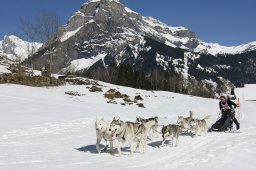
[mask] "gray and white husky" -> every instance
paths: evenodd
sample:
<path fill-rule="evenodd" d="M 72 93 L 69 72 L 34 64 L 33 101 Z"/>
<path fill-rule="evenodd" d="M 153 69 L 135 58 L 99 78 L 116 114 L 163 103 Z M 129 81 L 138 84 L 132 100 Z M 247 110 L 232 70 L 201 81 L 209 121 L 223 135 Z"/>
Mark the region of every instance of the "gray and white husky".
<path fill-rule="evenodd" d="M 143 124 L 130 122 L 124 122 L 120 120 L 120 118 L 116 120 L 114 117 L 110 125 L 110 129 L 109 129 L 111 132 L 112 140 L 117 139 L 118 143 L 118 148 L 117 146 L 119 156 L 121 156 L 121 148 L 123 144 L 125 141 L 129 142 L 130 146 L 130 155 L 133 156 L 136 142 L 138 147 L 140 142 L 141 143 L 143 147 L 143 154 L 145 151 L 146 147 L 146 143 L 147 133 L 146 128 Z"/>
<path fill-rule="evenodd" d="M 207 121 L 210 117 L 209 115 L 207 116 L 201 120 L 197 119 L 194 119 L 190 121 L 190 125 L 195 132 L 195 135 L 198 136 L 200 132 L 200 134 L 201 136 L 203 132 L 205 136 L 208 130 L 206 119 Z"/>
<path fill-rule="evenodd" d="M 100 118 L 96 118 L 95 126 L 96 132 L 96 138 L 97 136 L 96 144 L 96 148 L 98 153 L 100 153 L 102 151 L 99 145 L 102 139 L 104 139 L 105 140 L 107 144 L 104 149 L 104 150 L 107 149 L 108 145 L 108 141 L 110 144 L 110 151 L 112 154 L 113 150 L 113 141 L 111 136 L 111 132 L 109 132 L 110 125 L 111 121 L 107 120 L 104 120 L 104 118 L 98 119 Z"/>
<path fill-rule="evenodd" d="M 181 129 L 187 132 L 187 133 L 190 132 L 191 132 L 191 128 L 190 121 L 193 120 L 193 115 L 194 115 L 192 111 L 190 111 L 190 116 L 185 118 L 186 117 L 180 116 L 178 116 L 177 124 L 181 127 Z"/>
<path fill-rule="evenodd" d="M 176 139 L 175 146 L 177 146 L 178 142 L 178 140 L 180 132 L 180 127 L 181 126 L 177 125 L 169 124 L 171 125 L 163 126 L 163 127 L 161 131 L 162 133 L 162 138 L 163 138 L 162 142 L 162 146 L 164 146 L 164 143 L 167 137 L 171 137 L 172 139 L 172 147 L 174 144 L 174 139 Z"/>
<path fill-rule="evenodd" d="M 136 122 L 139 122 L 145 125 L 147 132 L 147 134 L 150 136 L 148 137 L 153 137 L 154 134 L 158 134 L 155 132 L 157 132 L 158 122 L 158 118 L 156 115 L 156 117 L 145 119 L 144 119 L 140 117 L 136 117 Z M 150 133 L 151 132 L 153 133 Z"/>

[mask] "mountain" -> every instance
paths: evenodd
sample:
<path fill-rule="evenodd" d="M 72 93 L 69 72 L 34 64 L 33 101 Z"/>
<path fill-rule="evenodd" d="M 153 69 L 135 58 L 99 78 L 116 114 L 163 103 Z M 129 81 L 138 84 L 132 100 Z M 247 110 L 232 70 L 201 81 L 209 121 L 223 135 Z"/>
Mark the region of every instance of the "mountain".
<path fill-rule="evenodd" d="M 256 41 L 247 44 L 243 44 L 238 46 L 234 46 L 228 47 L 220 45 L 216 43 L 206 43 L 201 41 L 198 46 L 194 49 L 194 52 L 198 53 L 202 53 L 214 55 L 223 54 L 239 54 L 256 50 Z"/>
<path fill-rule="evenodd" d="M 23 61 L 27 58 L 29 53 L 33 52 L 32 50 L 32 46 L 35 53 L 42 45 L 42 43 L 35 43 L 27 42 L 14 35 L 9 35 L 11 36 L 5 36 L 3 40 L 1 41 L 0 42 L 0 56 L 4 57 L 9 60 L 15 61 L 19 60 Z"/>
<path fill-rule="evenodd" d="M 82 5 L 79 11 L 73 14 L 70 18 L 67 24 L 60 28 L 54 39 L 43 46 L 33 57 L 34 64 L 37 69 L 41 68 L 52 59 L 53 71 L 56 72 L 76 74 L 117 84 L 148 89 L 155 89 L 167 90 L 192 94 L 194 90 L 198 93 L 204 88 L 210 91 L 215 89 L 222 91 L 227 86 L 240 86 L 246 83 L 256 83 L 256 77 L 255 66 L 256 42 L 251 43 L 235 47 L 226 47 L 216 44 L 207 43 L 200 40 L 196 34 L 188 29 L 183 27 L 171 27 L 151 17 L 145 17 L 124 6 L 119 0 L 90 0 Z"/>

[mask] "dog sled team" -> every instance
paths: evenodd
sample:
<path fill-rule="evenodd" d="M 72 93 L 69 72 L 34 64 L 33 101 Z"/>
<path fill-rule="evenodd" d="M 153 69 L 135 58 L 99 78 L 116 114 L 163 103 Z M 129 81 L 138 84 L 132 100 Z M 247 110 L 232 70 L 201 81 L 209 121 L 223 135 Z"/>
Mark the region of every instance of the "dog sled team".
<path fill-rule="evenodd" d="M 208 131 L 223 131 L 232 130 L 233 126 L 233 121 L 236 125 L 237 130 L 241 127 L 235 116 L 234 108 L 236 108 L 236 104 L 229 100 L 225 96 L 221 96 L 219 104 L 222 116 L 216 123 L 215 122 L 209 130 L 206 122 L 210 119 L 210 116 L 207 116 L 202 119 L 195 119 L 192 111 L 190 111 L 190 115 L 188 117 L 178 116 L 177 124 L 159 125 L 158 121 L 158 117 L 144 119 L 140 117 L 136 118 L 135 122 L 125 121 L 120 120 L 120 118 L 111 120 L 104 120 L 104 118 L 98 119 L 97 117 L 95 124 L 97 141 L 96 142 L 96 148 L 98 153 L 101 153 L 100 143 L 103 139 L 110 144 L 110 153 L 113 153 L 113 141 L 116 140 L 117 142 L 117 150 L 120 157 L 122 153 L 121 149 L 124 142 L 128 142 L 130 147 L 130 155 L 132 156 L 135 150 L 139 148 L 142 144 L 142 153 L 145 153 L 148 138 L 161 133 L 162 139 L 161 146 L 164 146 L 165 141 L 168 137 L 172 139 L 172 146 L 177 146 L 179 137 L 181 133 L 190 133 L 196 136 L 201 135 L 206 135 Z M 160 132 L 157 131 L 158 127 L 162 127 Z M 108 148 L 108 144 L 107 144 L 103 150 L 105 150 Z"/>

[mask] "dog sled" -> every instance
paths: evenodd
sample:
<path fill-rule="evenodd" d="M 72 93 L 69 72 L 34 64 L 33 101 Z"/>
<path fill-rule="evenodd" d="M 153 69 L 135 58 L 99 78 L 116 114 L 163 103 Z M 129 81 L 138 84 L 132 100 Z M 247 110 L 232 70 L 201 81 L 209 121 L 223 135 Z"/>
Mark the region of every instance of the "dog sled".
<path fill-rule="evenodd" d="M 229 112 L 231 113 L 221 113 L 221 118 L 216 121 L 211 127 L 209 131 L 222 132 L 233 132 L 233 123 L 235 119 L 234 116 L 234 112 Z M 236 128 L 239 129 L 239 127 Z M 239 124 L 238 121 L 237 123 Z"/>
<path fill-rule="evenodd" d="M 230 118 L 228 117 L 224 117 L 224 116 L 219 119 L 211 126 L 210 131 L 222 132 L 226 131 L 231 130 L 232 127 L 230 126 L 231 122 Z"/>

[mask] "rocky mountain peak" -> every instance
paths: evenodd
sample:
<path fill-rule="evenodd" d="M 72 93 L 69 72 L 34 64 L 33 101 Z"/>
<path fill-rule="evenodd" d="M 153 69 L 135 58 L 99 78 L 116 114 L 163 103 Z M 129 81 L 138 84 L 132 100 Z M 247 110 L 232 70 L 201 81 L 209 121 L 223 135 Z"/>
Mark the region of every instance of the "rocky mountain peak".
<path fill-rule="evenodd" d="M 206 80 L 214 85 L 222 83 L 220 77 L 228 79 L 237 84 L 242 84 L 244 80 L 238 81 L 233 79 L 234 77 L 225 74 L 229 71 L 234 71 L 233 67 L 238 74 L 243 68 L 235 68 L 233 64 L 239 60 L 240 63 L 247 63 L 246 57 L 241 58 L 239 55 L 254 50 L 256 46 L 254 43 L 235 47 L 224 47 L 217 44 L 205 43 L 199 39 L 196 33 L 184 27 L 171 27 L 158 20 L 151 17 L 145 17 L 123 5 L 120 1 L 112 0 L 90 0 L 82 5 L 79 11 L 75 12 L 70 18 L 67 24 L 60 28 L 56 37 L 52 44 L 47 44 L 36 53 L 33 60 L 38 69 L 44 66 L 47 59 L 53 58 L 53 72 L 71 73 L 107 81 L 115 82 L 110 79 L 120 74 L 111 71 L 118 69 L 119 65 L 130 65 L 132 69 L 144 73 L 147 78 L 155 74 L 156 70 L 160 70 L 166 73 L 167 77 L 177 74 L 190 81 L 193 77 L 202 81 Z M 248 71 L 248 76 L 253 70 L 253 66 Z M 251 54 L 246 56 L 250 58 Z M 255 63 L 253 60 L 250 64 Z M 231 55 L 238 55 L 234 57 Z"/>
<path fill-rule="evenodd" d="M 119 26 L 126 26 L 129 22 L 128 20 L 132 18 L 137 19 L 142 17 L 137 14 L 138 13 L 134 13 L 122 4 L 117 0 L 91 0 L 81 6 L 80 10 L 72 15 L 67 25 L 66 26 L 66 31 L 69 31 L 74 30 L 89 23 L 95 22 L 96 23 L 104 29 L 106 29 L 106 27 L 112 23 L 114 23 L 113 27 L 118 25 Z"/>
<path fill-rule="evenodd" d="M 156 39 L 161 42 L 169 45 L 172 47 L 176 47 L 185 49 L 193 51 L 199 44 L 199 41 L 196 34 L 186 28 L 182 27 L 171 27 L 151 17 L 144 17 L 125 6 L 119 1 L 113 0 L 91 0 L 82 5 L 79 11 L 75 13 L 70 18 L 66 26 L 62 27 L 59 33 L 59 37 L 64 36 L 61 40 L 66 40 L 76 33 L 84 29 L 88 29 L 92 31 L 91 33 L 95 35 L 101 34 L 108 35 L 113 34 L 110 36 L 116 35 L 121 33 L 126 34 L 133 39 L 138 39 L 134 37 L 143 36 L 147 36 Z M 70 33 L 66 34 L 68 32 L 73 32 Z"/>

